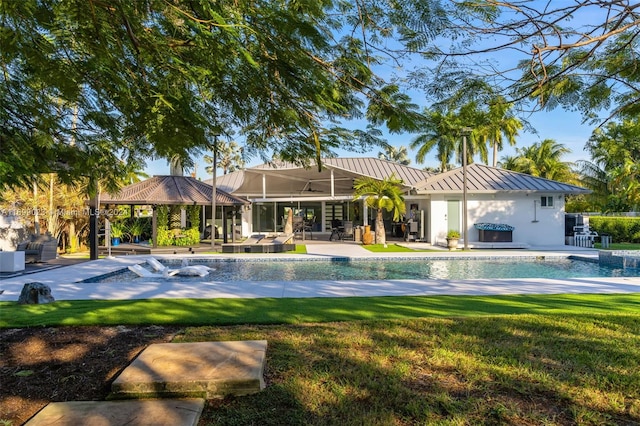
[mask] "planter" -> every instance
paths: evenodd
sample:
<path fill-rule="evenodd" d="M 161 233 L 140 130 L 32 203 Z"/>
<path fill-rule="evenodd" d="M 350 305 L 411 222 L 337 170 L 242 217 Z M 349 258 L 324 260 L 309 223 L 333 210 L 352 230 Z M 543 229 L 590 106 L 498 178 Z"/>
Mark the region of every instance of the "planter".
<path fill-rule="evenodd" d="M 447 248 L 448 246 L 449 250 L 453 250 L 457 248 L 458 246 L 459 238 L 447 238 Z"/>
<path fill-rule="evenodd" d="M 118 237 L 113 237 L 111 241 L 111 245 L 114 246 L 118 246 L 120 243 L 120 238 Z"/>
<path fill-rule="evenodd" d="M 368 245 L 373 244 L 374 236 L 370 229 L 370 225 L 366 225 L 365 228 L 364 232 L 362 236 L 362 242 L 364 245 Z"/>

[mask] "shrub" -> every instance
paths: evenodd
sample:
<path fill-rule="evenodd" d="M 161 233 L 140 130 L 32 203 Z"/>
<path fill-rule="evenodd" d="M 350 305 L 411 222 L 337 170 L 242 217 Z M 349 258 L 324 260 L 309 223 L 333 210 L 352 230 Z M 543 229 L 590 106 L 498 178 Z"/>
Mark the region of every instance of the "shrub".
<path fill-rule="evenodd" d="M 640 218 L 632 217 L 618 217 L 597 216 L 589 218 L 589 229 L 596 232 L 600 235 L 603 234 L 607 234 L 611 236 L 612 242 L 619 243 L 625 242 L 634 243 L 640 243 Z"/>
<path fill-rule="evenodd" d="M 173 232 L 169 231 L 166 226 L 157 226 L 157 245 L 162 246 L 167 246 L 172 245 L 174 240 L 174 236 Z"/>

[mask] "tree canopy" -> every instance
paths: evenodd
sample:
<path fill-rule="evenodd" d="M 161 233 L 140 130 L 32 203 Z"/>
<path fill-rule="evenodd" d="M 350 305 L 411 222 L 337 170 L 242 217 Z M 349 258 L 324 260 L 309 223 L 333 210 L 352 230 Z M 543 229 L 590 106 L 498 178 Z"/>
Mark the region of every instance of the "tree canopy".
<path fill-rule="evenodd" d="M 496 91 L 511 102 L 517 102 L 521 109 L 535 110 L 561 107 L 582 112 L 586 119 L 605 119 L 616 116 L 636 116 L 640 111 L 640 69 L 637 65 L 637 53 L 640 46 L 640 4 L 632 0 L 591 0 L 559 1 L 517 0 L 507 1 L 479 0 L 471 2 L 451 2 L 443 5 L 446 17 L 441 20 L 440 37 L 434 42 L 418 34 L 407 44 L 432 63 L 430 67 L 417 69 L 413 74 L 414 82 L 431 95 L 446 102 L 495 96 Z"/>
<path fill-rule="evenodd" d="M 27 0 L 0 2 L 0 187 L 30 185 L 38 173 L 56 172 L 61 180 L 69 182 L 90 177 L 103 180 L 106 187 L 116 186 L 114 177 L 139 169 L 148 158 L 189 158 L 211 149 L 213 134 L 240 140 L 246 157 L 278 158 L 303 165 L 334 155 L 337 148 L 364 152 L 384 143 L 379 126 L 385 126 L 389 132 L 422 131 L 417 105 L 406 95 L 406 88 L 418 89 L 444 113 L 457 110 L 471 103 L 487 105 L 499 97 L 513 110 L 564 108 L 581 111 L 586 119 L 596 119 L 604 111 L 611 116 L 631 117 L 640 113 L 640 69 L 635 56 L 640 49 L 640 5 L 630 0 L 583 0 L 550 2 L 535 0 L 442 2 L 438 0 L 420 0 L 335 2 L 328 0 L 273 1 L 151 0 Z M 344 120 L 365 119 L 370 124 L 356 131 L 344 127 Z M 494 128 L 484 136 L 498 149 L 502 141 Z M 501 134 L 511 143 L 517 127 Z M 398 71 L 378 72 L 382 63 Z M 486 150 L 478 145 L 476 153 L 484 159 Z M 421 60 L 414 70 L 409 69 L 416 56 Z"/>
<path fill-rule="evenodd" d="M 640 186 L 639 182 L 640 172 L 640 123 L 638 119 L 609 122 L 605 127 L 596 129 L 585 146 L 585 150 L 590 153 L 592 161 L 583 161 L 579 164 L 582 183 L 594 191 L 590 199 L 593 203 L 593 207 L 604 211 L 615 212 L 634 210 L 640 205 Z"/>
<path fill-rule="evenodd" d="M 376 130 L 350 131 L 340 126 L 340 119 L 366 117 L 376 124 L 386 124 L 391 132 L 410 127 L 415 105 L 393 85 L 376 76 L 372 67 L 380 61 L 371 47 L 380 39 L 390 35 L 370 13 L 381 14 L 372 4 L 315 1 L 168 1 L 162 0 L 122 1 L 25 0 L 0 2 L 0 63 L 3 71 L 0 80 L 0 187 L 29 184 L 37 173 L 56 172 L 61 179 L 71 181 L 88 176 L 106 179 L 127 172 L 122 167 L 138 168 L 147 158 L 187 158 L 211 146 L 212 135 L 239 133 L 244 137 L 245 153 L 309 164 L 311 159 L 332 154 L 335 148 L 362 148 L 380 142 Z"/>
<path fill-rule="evenodd" d="M 535 143 L 528 147 L 516 148 L 516 156 L 511 156 L 503 157 L 502 161 L 502 166 L 506 169 L 528 174 L 535 176 L 567 183 L 574 183 L 575 176 L 572 170 L 573 163 L 562 161 L 562 157 L 571 151 L 563 145 L 551 139 L 546 139 L 538 143 Z"/>

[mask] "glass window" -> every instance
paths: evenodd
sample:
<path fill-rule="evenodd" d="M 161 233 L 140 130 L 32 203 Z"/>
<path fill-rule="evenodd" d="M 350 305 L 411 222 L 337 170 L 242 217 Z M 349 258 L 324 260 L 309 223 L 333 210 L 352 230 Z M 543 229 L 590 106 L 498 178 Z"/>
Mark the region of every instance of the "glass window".
<path fill-rule="evenodd" d="M 552 208 L 553 206 L 553 196 L 542 196 L 541 199 L 541 207 Z"/>

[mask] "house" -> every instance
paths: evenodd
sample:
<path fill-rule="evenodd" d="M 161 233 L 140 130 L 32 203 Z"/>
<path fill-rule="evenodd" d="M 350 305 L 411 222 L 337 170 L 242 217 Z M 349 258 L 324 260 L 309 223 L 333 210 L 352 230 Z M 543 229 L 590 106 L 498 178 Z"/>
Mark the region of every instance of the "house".
<path fill-rule="evenodd" d="M 507 170 L 475 163 L 467 166 L 467 218 L 469 243 L 478 242 L 479 233 L 473 224 L 482 223 L 504 224 L 513 227 L 513 241 L 532 246 L 565 245 L 565 214 L 564 207 L 566 195 L 585 194 L 591 192 L 585 188 Z M 459 168 L 432 176 L 415 185 L 415 194 L 427 204 L 420 206 L 427 209 L 428 213 L 426 217 L 429 241 L 434 244 L 443 239 L 450 228 L 462 231 L 463 193 L 463 168 Z"/>
<path fill-rule="evenodd" d="M 385 229 L 389 235 L 424 241 L 434 244 L 443 243 L 448 230 L 455 229 L 463 233 L 463 167 L 439 174 L 375 158 L 328 158 L 323 161 L 321 170 L 288 164 L 265 164 L 217 177 L 218 188 L 237 197 L 248 199 L 253 204 L 243 214 L 243 229 L 248 229 L 249 233 L 280 233 L 289 208 L 297 216 L 302 216 L 314 232 L 329 236 L 334 220 L 351 220 L 355 226 L 374 224 L 375 212 L 367 208 L 361 200 L 353 200 L 353 181 L 363 175 L 381 180 L 392 175 L 403 180 L 407 213 L 403 223 L 392 223 L 390 213 L 385 215 Z M 550 245 L 564 245 L 564 203 L 566 195 L 589 193 L 585 188 L 479 164 L 472 164 L 467 167 L 467 230 L 470 243 L 479 242 L 479 232 L 473 225 L 480 222 L 513 226 L 513 241 L 531 246 Z"/>

